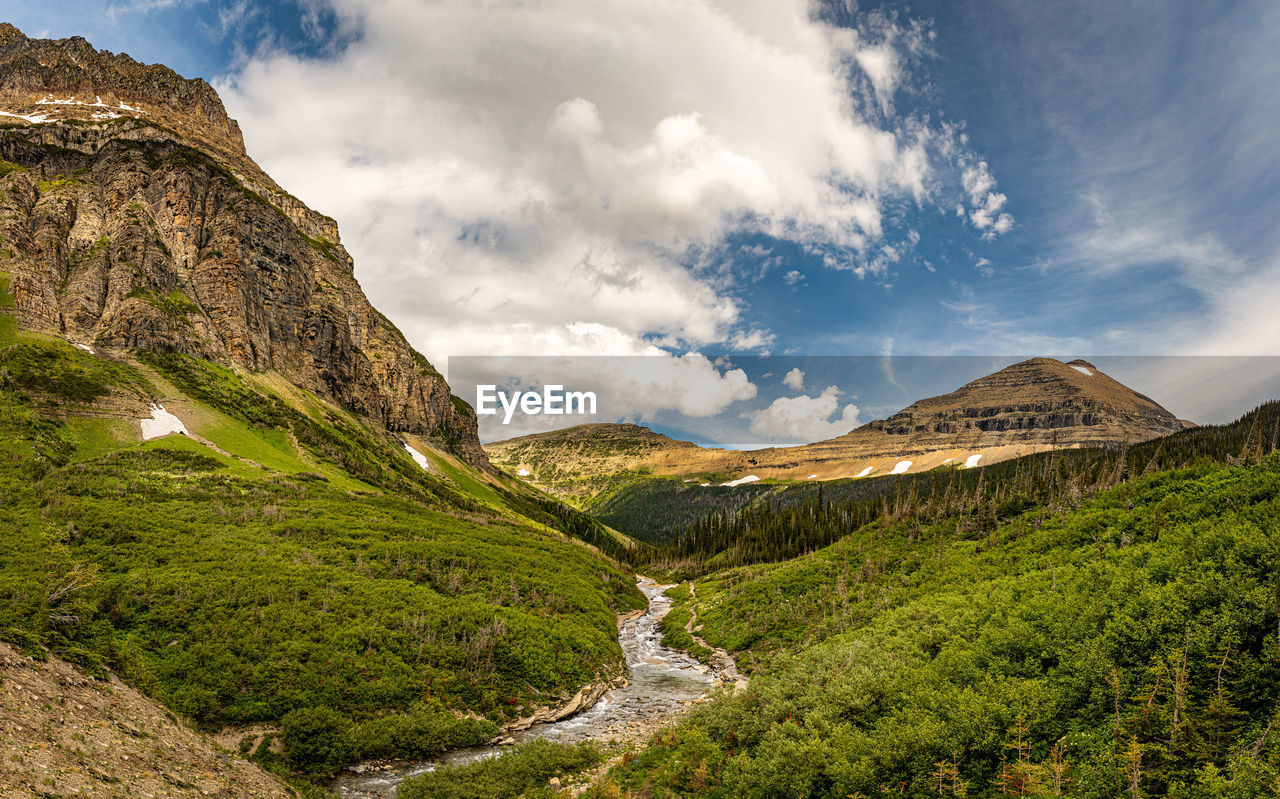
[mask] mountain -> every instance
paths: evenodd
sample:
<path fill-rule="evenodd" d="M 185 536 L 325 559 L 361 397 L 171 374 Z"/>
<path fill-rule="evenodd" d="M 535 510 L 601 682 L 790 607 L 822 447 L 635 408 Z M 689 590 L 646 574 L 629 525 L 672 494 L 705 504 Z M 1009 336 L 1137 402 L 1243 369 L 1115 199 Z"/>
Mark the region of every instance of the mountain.
<path fill-rule="evenodd" d="M 493 463 L 511 471 L 525 471 L 534 482 L 566 494 L 590 495 L 605 475 L 641 471 L 725 482 L 753 477 L 798 480 L 878 476 L 889 473 L 917 472 L 947 465 L 972 467 L 1049 449 L 1120 445 L 1148 440 L 1190 427 L 1148 397 L 1128 388 L 1083 360 L 1066 363 L 1050 358 L 1033 358 L 1013 365 L 940 396 L 921 400 L 883 420 L 872 421 L 840 437 L 803 446 L 743 451 L 709 449 L 673 440 L 634 425 L 591 425 L 515 438 L 485 446 Z"/>
<path fill-rule="evenodd" d="M 392 431 L 427 437 L 477 467 L 487 468 L 472 408 L 451 393 L 444 379 L 367 300 L 353 275 L 353 260 L 341 244 L 336 223 L 285 192 L 247 155 L 238 126 L 228 117 L 215 91 L 205 81 L 184 79 L 165 66 L 140 64 L 127 56 L 96 50 L 80 37 L 53 41 L 29 39 L 11 25 L 0 23 L 0 270 L 9 274 L 20 326 L 102 351 L 168 348 L 247 372 L 272 372 Z"/>
<path fill-rule="evenodd" d="M 646 604 L 628 565 L 636 543 L 490 465 L 478 443 L 474 413 L 362 294 L 334 223 L 280 189 L 246 154 L 239 131 L 208 84 L 91 47 L 83 39 L 35 40 L 0 24 L 0 453 L 0 662 L 6 690 L 34 661 L 54 663 L 41 679 L 74 670 L 105 697 L 117 678 L 185 725 L 194 725 L 309 793 L 343 766 L 367 759 L 428 756 L 495 736 L 593 697 L 626 674 L 617 618 Z M 265 775 L 200 765 L 223 754 L 158 727 L 118 736 L 108 728 L 133 711 L 151 719 L 134 694 L 89 703 L 73 729 L 69 710 L 54 702 L 0 703 L 0 739 L 20 749 L 0 767 L 0 793 L 26 796 L 148 794 L 146 763 L 160 763 L 179 784 L 155 789 L 158 796 L 207 791 L 210 778 L 231 780 L 220 796 L 271 795 L 277 784 Z M 65 762 L 90 774 L 94 785 L 58 775 Z M 111 758 L 87 754 L 97 741 L 113 745 Z"/>

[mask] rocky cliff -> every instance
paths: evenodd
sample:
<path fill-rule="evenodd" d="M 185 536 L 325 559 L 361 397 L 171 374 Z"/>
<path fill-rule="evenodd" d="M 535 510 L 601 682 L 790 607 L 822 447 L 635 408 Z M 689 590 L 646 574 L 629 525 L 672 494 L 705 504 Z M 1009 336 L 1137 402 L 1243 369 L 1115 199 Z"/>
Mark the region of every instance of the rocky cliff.
<path fill-rule="evenodd" d="M 126 350 L 167 347 L 249 371 L 271 370 L 391 430 L 427 436 L 475 465 L 488 468 L 471 407 L 452 395 L 444 379 L 367 300 L 353 275 L 353 261 L 339 240 L 336 223 L 280 189 L 247 155 L 239 129 L 207 82 L 185 79 L 163 66 L 140 64 L 127 56 L 98 51 L 82 39 L 34 40 L 7 24 L 0 24 L 0 271 L 10 273 L 20 326 L 57 335 L 87 346 Z"/>

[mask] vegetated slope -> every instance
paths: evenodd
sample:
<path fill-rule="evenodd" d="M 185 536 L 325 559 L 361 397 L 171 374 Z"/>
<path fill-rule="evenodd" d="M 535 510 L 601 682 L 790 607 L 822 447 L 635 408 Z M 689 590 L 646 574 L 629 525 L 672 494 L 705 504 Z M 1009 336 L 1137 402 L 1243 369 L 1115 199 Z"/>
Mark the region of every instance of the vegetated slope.
<path fill-rule="evenodd" d="M 602 492 L 608 490 L 634 469 L 648 469 L 645 465 L 651 457 L 672 449 L 698 449 L 694 443 L 676 440 L 638 425 L 601 423 L 579 425 L 559 430 L 522 436 L 486 445 L 485 451 L 495 465 L 513 474 L 520 474 L 572 501 L 590 502 Z"/>
<path fill-rule="evenodd" d="M 980 512 L 993 522 L 1037 504 L 1062 504 L 1146 471 L 1179 467 L 1204 457 L 1221 462 L 1266 450 L 1280 437 L 1280 405 L 1271 402 L 1231 424 L 1190 429 L 1128 447 L 1111 446 L 1054 450 L 978 468 L 942 468 L 920 473 L 851 480 L 757 483 L 731 488 L 714 486 L 703 489 L 674 478 L 650 478 L 621 485 L 590 508 L 593 514 L 616 529 L 661 544 L 654 557 L 667 567 L 702 573 L 711 568 L 746 563 L 781 560 L 825 546 L 875 520 L 908 517 L 933 520 L 960 512 Z"/>
<path fill-rule="evenodd" d="M 1280 740 L 1273 731 L 1280 712 L 1280 611 L 1275 567 L 1280 554 L 1280 454 L 1259 458 L 1255 448 L 1244 466 L 1201 465 L 1138 476 L 1087 501 L 1070 498 L 1062 508 L 1035 507 L 994 526 L 973 515 L 925 523 L 909 518 L 876 522 L 818 552 L 784 563 L 727 570 L 698 581 L 696 607 L 705 640 L 734 651 L 753 670 L 749 689 L 695 709 L 688 720 L 613 774 L 612 781 L 653 796 L 975 796 L 1015 795 L 1235 797 L 1275 795 L 1280 784 Z"/>
<path fill-rule="evenodd" d="M 345 763 L 368 757 L 428 754 L 449 746 L 488 740 L 503 722 L 559 702 L 593 680 L 613 678 L 622 668 L 615 613 L 644 605 L 628 574 L 615 561 L 539 521 L 591 529 L 578 513 L 429 450 L 431 472 L 420 467 L 389 435 L 313 398 L 311 405 L 267 390 L 213 364 L 173 353 L 140 353 L 136 363 L 81 352 L 62 342 L 12 330 L 12 316 L 0 314 L 9 332 L 0 341 L 0 489 L 6 497 L 0 517 L 0 636 L 37 652 L 47 648 L 99 675 L 106 667 L 206 728 L 265 723 L 281 729 L 288 763 L 322 775 Z M 133 407 L 161 401 L 190 425 L 189 434 L 138 442 Z"/>
<path fill-rule="evenodd" d="M 987 464 L 1051 449 L 1130 445 L 1191 427 L 1147 397 L 1123 385 L 1083 361 L 1062 362 L 1049 358 L 1031 358 L 969 383 L 948 394 L 921 400 L 886 419 L 873 421 L 837 438 L 800 446 L 745 451 L 710 449 L 674 440 L 633 425 L 587 425 L 489 444 L 485 449 L 508 470 L 525 469 L 536 483 L 556 492 L 590 497 L 634 481 L 634 473 L 651 473 L 717 483 L 747 476 L 807 481 L 876 476 L 897 472 L 917 473 L 941 466 Z"/>
<path fill-rule="evenodd" d="M 170 348 L 236 368 L 275 372 L 388 429 L 428 437 L 478 468 L 487 468 L 471 407 L 451 394 L 443 378 L 366 299 L 352 273 L 354 263 L 340 243 L 336 223 L 284 192 L 253 162 L 215 92 L 204 81 L 184 79 L 161 65 L 141 65 L 126 56 L 95 50 L 83 39 L 31 40 L 11 25 L 0 24 L 0 268 L 11 275 L 19 324 L 98 349 Z"/>
<path fill-rule="evenodd" d="M 56 796 L 109 797 L 218 797 L 222 799 L 285 799 L 296 794 L 270 774 L 238 756 L 220 751 L 210 738 L 178 722 L 170 712 L 118 679 L 98 680 L 56 657 L 38 661 L 20 653 L 12 646 L 0 641 L 0 701 L 4 723 L 0 727 L 0 794 L 9 799 L 33 799 Z"/>
<path fill-rule="evenodd" d="M 361 294 L 332 223 L 281 191 L 249 159 L 211 88 L 158 67 L 94 50 L 81 40 L 37 41 L 0 24 L 0 29 L 0 289 L 0 556 L 0 637 L 34 653 L 51 651 L 105 679 L 108 669 L 210 731 L 256 724 L 284 748 L 261 744 L 254 755 L 271 768 L 322 777 L 345 763 L 370 757 L 424 755 L 490 738 L 503 723 L 565 700 L 587 683 L 613 678 L 623 668 L 615 614 L 644 605 L 624 565 L 634 545 L 583 514 L 491 470 L 477 444 L 474 414 Z"/>

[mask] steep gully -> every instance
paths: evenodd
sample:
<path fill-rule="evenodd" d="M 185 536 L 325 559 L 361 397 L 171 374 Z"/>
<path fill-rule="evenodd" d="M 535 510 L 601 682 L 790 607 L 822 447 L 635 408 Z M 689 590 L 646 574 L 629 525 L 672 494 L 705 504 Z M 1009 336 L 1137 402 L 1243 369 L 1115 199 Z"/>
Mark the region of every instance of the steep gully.
<path fill-rule="evenodd" d="M 744 683 L 726 652 L 716 649 L 716 667 L 710 669 L 683 652 L 662 646 L 659 622 L 671 609 L 672 601 L 663 593 L 672 585 L 662 585 L 642 576 L 637 583 L 650 602 L 644 612 L 620 617 L 619 640 L 631 674 L 630 682 L 602 693 L 587 709 L 559 720 L 535 724 L 521 731 L 511 730 L 494 744 L 453 750 L 435 758 L 409 763 L 365 764 L 344 772 L 330 787 L 346 799 L 392 799 L 400 782 L 443 766 L 462 765 L 502 754 L 506 746 L 541 739 L 573 744 L 589 740 L 639 742 L 683 712 L 691 704 L 722 682 L 739 686 Z"/>

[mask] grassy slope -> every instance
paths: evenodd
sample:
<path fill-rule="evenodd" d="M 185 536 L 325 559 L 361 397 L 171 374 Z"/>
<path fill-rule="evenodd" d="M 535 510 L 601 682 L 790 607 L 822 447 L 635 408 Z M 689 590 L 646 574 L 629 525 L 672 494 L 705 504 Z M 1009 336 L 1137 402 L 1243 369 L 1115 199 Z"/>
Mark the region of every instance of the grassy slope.
<path fill-rule="evenodd" d="M 976 537 L 957 536 L 956 525 L 875 524 L 813 555 L 780 564 L 745 567 L 711 575 L 698 583 L 698 615 L 708 642 L 739 651 L 755 671 L 749 691 L 695 710 L 688 723 L 655 743 L 634 762 L 615 771 L 614 780 L 655 795 L 790 796 L 950 795 L 960 782 L 969 796 L 1052 792 L 1055 771 L 1067 780 L 1063 792 L 1073 796 L 1275 796 L 1280 774 L 1280 739 L 1266 731 L 1277 715 L 1280 686 L 1280 578 L 1280 455 L 1250 467 L 1207 466 L 1155 474 L 1111 490 L 1069 514 L 1035 510 Z"/>
<path fill-rule="evenodd" d="M 478 477 L 454 463 L 452 480 L 425 473 L 396 445 L 338 410 L 293 405 L 261 381 L 187 359 L 148 357 L 144 367 L 88 355 L 62 342 L 17 333 L 10 326 L 0 344 L 0 492 L 6 495 L 0 521 L 0 635 L 28 647 L 47 646 L 93 670 L 105 664 L 205 726 L 283 721 L 293 762 L 321 774 L 358 757 L 419 754 L 487 738 L 496 724 L 560 697 L 618 665 L 614 613 L 644 604 L 625 571 L 590 548 L 510 510 L 501 494 L 483 490 Z M 191 423 L 191 431 L 217 449 L 180 435 L 137 444 L 131 422 L 98 416 L 102 401 L 141 394 L 158 399 Z M 463 711 L 483 714 L 489 721 L 458 720 Z"/>

